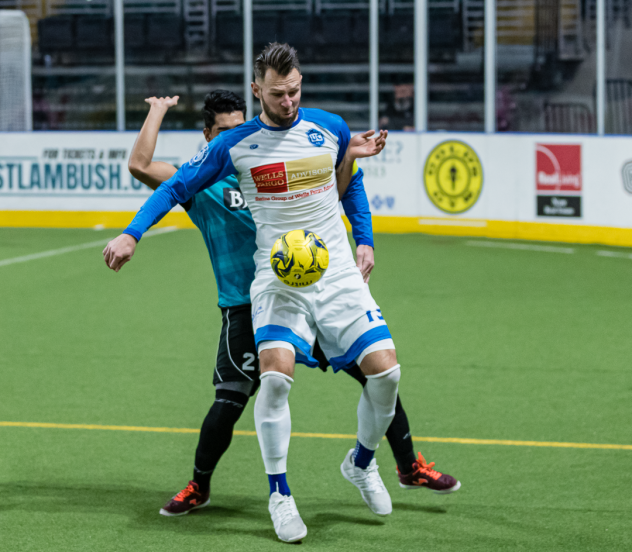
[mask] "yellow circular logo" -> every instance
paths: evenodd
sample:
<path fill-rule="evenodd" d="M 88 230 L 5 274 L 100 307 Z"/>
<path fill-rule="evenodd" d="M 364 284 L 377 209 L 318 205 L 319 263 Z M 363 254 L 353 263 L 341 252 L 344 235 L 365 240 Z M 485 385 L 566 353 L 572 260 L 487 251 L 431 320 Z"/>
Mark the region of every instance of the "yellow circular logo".
<path fill-rule="evenodd" d="M 453 214 L 462 213 L 470 209 L 477 201 L 482 189 L 483 179 L 482 165 L 475 151 L 468 145 L 460 141 L 450 140 L 438 144 L 429 155 L 426 161 L 424 169 L 424 183 L 426 191 L 433 204 L 444 212 Z"/>

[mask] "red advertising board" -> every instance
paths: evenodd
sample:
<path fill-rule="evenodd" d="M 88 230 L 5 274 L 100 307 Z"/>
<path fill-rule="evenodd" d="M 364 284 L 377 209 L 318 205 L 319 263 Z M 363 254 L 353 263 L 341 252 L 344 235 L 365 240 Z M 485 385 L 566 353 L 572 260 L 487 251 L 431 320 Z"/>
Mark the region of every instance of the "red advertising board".
<path fill-rule="evenodd" d="M 573 192 L 580 193 L 582 189 L 581 154 L 581 145 L 541 144 L 536 144 L 536 188 L 538 192 Z"/>

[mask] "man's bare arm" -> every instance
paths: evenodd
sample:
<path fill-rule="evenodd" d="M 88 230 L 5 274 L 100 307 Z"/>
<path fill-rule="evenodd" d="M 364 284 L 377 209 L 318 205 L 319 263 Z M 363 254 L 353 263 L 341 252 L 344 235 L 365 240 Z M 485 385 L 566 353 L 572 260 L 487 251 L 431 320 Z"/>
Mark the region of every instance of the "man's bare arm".
<path fill-rule="evenodd" d="M 173 176 L 177 171 L 175 167 L 165 162 L 153 161 L 153 157 L 160 127 L 165 115 L 170 107 L 177 105 L 178 96 L 159 98 L 154 97 L 144 100 L 151 106 L 149 113 L 133 147 L 128 164 L 129 172 L 138 180 L 154 190 L 158 188 L 160 184 Z"/>
<path fill-rule="evenodd" d="M 370 157 L 377 155 L 383 150 L 388 135 L 388 131 L 381 130 L 377 136 L 373 137 L 375 131 L 371 130 L 352 137 L 347 148 L 344 158 L 336 170 L 337 187 L 340 199 L 342 198 L 350 182 L 353 175 L 353 166 L 356 159 Z"/>

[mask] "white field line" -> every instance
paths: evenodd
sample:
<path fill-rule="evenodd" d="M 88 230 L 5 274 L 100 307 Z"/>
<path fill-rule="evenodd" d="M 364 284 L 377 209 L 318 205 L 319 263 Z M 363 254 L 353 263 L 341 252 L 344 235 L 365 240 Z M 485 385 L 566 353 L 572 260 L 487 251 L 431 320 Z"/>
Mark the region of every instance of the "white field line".
<path fill-rule="evenodd" d="M 631 259 L 632 261 L 632 254 L 613 251 L 603 250 L 598 250 L 596 253 L 597 255 L 605 257 L 613 257 Z"/>
<path fill-rule="evenodd" d="M 28 255 L 1 260 L 0 261 L 0 267 L 55 256 L 94 247 L 107 245 L 113 238 L 107 238 L 109 239 L 90 242 L 58 249 L 50 250 Z M 150 231 L 144 234 L 144 237 L 149 237 L 171 232 L 176 231 L 178 227 L 172 226 Z"/>
<path fill-rule="evenodd" d="M 544 252 L 553 253 L 572 254 L 575 252 L 574 248 L 554 246 L 538 245 L 516 243 L 494 242 L 472 240 L 468 240 L 465 245 L 480 247 L 499 248 Z"/>

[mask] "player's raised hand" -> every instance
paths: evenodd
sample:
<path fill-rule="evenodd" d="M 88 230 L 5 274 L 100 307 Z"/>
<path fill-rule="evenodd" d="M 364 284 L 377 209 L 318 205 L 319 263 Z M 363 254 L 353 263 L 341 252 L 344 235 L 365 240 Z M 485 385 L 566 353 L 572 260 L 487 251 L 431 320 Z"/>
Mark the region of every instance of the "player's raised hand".
<path fill-rule="evenodd" d="M 374 129 L 354 136 L 350 140 L 347 151 L 350 156 L 354 159 L 370 157 L 379 154 L 384 148 L 388 134 L 388 130 L 380 130 L 379 134 L 376 137 Z"/>
<path fill-rule="evenodd" d="M 103 254 L 106 265 L 111 269 L 117 272 L 121 269 L 124 264 L 131 260 L 137 243 L 133 236 L 126 234 L 122 234 L 109 242 L 103 251 Z"/>
<path fill-rule="evenodd" d="M 358 245 L 356 251 L 356 263 L 362 274 L 365 283 L 369 282 L 371 272 L 375 265 L 374 258 L 374 251 L 373 247 L 366 245 Z"/>
<path fill-rule="evenodd" d="M 162 97 L 158 98 L 154 96 L 155 97 L 146 98 L 144 101 L 154 108 L 164 109 L 166 111 L 171 107 L 177 105 L 180 96 L 166 97 Z"/>

